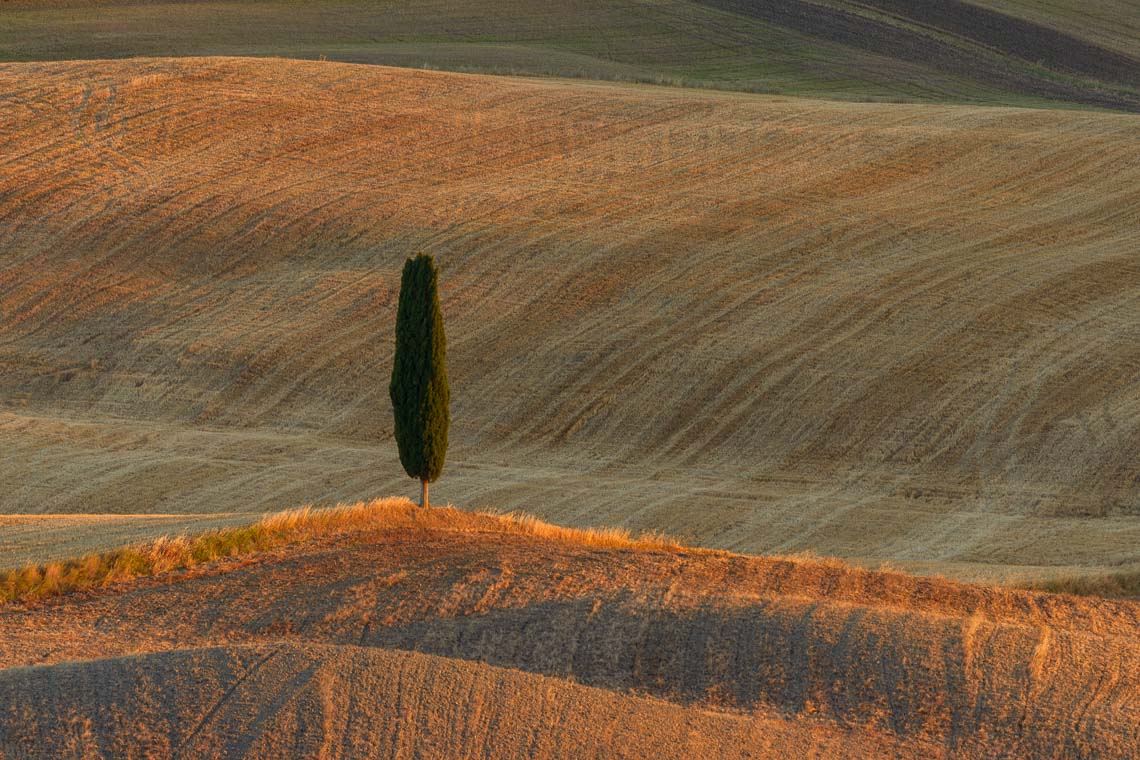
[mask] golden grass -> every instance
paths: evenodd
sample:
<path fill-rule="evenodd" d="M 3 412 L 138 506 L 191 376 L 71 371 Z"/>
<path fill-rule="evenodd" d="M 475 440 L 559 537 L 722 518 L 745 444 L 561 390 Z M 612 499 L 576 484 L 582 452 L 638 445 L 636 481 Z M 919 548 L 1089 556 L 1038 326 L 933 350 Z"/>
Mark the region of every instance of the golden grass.
<path fill-rule="evenodd" d="M 1021 588 L 1057 593 L 1108 598 L 1140 598 L 1140 569 L 1119 572 L 1090 575 L 1077 575 L 1021 584 Z"/>
<path fill-rule="evenodd" d="M 35 601 L 77 590 L 102 587 L 136 578 L 190 568 L 218 560 L 247 555 L 319 537 L 362 530 L 410 529 L 458 532 L 486 532 L 525 535 L 553 542 L 581 545 L 604 550 L 648 550 L 705 554 L 727 554 L 721 551 L 687 545 L 678 539 L 658 530 L 636 533 L 627 528 L 610 526 L 575 528 L 552 524 L 526 512 L 483 509 L 468 512 L 450 505 L 424 510 L 405 498 L 386 498 L 326 508 L 302 507 L 269 514 L 250 525 L 210 530 L 191 535 L 166 536 L 107 551 L 0 572 L 0 603 Z M 1140 598 L 1140 570 L 1107 574 L 1064 577 L 1035 582 L 1014 584 L 1014 588 L 1105 598 Z M 808 551 L 768 555 L 772 559 L 844 571 L 853 570 L 854 566 L 839 558 Z M 910 576 L 907 572 L 884 562 L 877 567 L 878 574 Z"/>
<path fill-rule="evenodd" d="M 660 550 L 675 551 L 708 551 L 685 546 L 679 540 L 660 531 L 651 530 L 635 535 L 628 529 L 619 527 L 599 527 L 580 529 L 556 525 L 544 521 L 533 515 L 516 511 L 505 513 L 483 510 L 478 515 L 493 520 L 495 529 L 508 533 L 523 534 L 558 542 L 581 544 L 597 548 L 612 549 Z"/>
<path fill-rule="evenodd" d="M 554 525 L 522 512 L 501 513 L 485 510 L 470 513 L 451 506 L 421 509 L 407 499 L 389 498 L 321 509 L 308 506 L 267 515 L 252 525 L 203 532 L 197 535 L 163 536 L 154 540 L 86 556 L 0 572 L 0 602 L 33 601 L 84 588 L 103 587 L 135 578 L 186 569 L 220 559 L 250 554 L 321 536 L 367 529 L 411 529 L 470 532 L 496 532 L 527 535 L 550 541 L 578 544 L 603 549 L 622 549 L 678 551 L 685 548 L 679 541 L 655 530 L 635 536 L 627 529 L 614 527 L 577 529 Z"/>

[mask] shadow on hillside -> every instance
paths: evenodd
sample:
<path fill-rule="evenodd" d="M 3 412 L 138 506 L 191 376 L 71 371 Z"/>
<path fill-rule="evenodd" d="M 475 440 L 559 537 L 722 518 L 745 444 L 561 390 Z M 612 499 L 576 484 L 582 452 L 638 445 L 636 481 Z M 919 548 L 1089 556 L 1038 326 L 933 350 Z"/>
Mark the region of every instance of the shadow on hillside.
<path fill-rule="evenodd" d="M 968 630 L 954 618 L 794 600 L 761 600 L 730 608 L 639 611 L 629 593 L 606 598 L 552 602 L 366 631 L 359 643 L 466 659 L 538 673 L 616 691 L 632 691 L 676 702 L 733 710 L 773 709 L 785 714 L 823 716 L 846 725 L 868 726 L 901 735 L 935 737 L 953 747 L 982 731 L 990 741 L 1019 753 L 1051 752 L 1065 745 L 1078 756 L 1084 741 L 1095 747 L 1101 731 L 1120 732 L 1122 718 L 1105 696 L 1094 693 L 1102 668 L 1140 667 L 1132 641 L 1101 651 L 1095 664 L 1072 650 L 1071 636 L 1062 633 L 1043 649 L 1034 629 L 975 622 Z"/>

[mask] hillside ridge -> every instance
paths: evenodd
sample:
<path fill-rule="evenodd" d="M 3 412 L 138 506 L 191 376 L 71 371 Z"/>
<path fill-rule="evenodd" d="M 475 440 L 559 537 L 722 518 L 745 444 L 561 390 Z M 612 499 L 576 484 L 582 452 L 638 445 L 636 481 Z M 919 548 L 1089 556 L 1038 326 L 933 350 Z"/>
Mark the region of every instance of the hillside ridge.
<path fill-rule="evenodd" d="M 839 758 L 904 757 L 907 751 L 933 753 L 936 748 L 922 741 L 903 742 L 884 734 L 836 726 L 825 721 L 797 721 L 778 715 L 740 715 L 688 707 L 493 666 L 417 653 L 348 645 L 278 644 L 176 651 L 0 672 L 0 695 L 12 695 L 3 704 L 24 706 L 17 718 L 0 725 L 0 758 L 35 748 L 61 754 L 104 753 L 184 753 L 203 756 L 226 751 L 228 757 L 273 758 L 341 752 L 351 755 L 524 758 L 603 758 L 651 755 L 658 758 L 750 757 L 774 751 Z M 83 735 L 69 736 L 47 721 L 59 713 L 87 716 Z M 194 704 L 213 704 L 197 721 L 181 719 Z M 273 709 L 251 713 L 247 708 L 271 701 Z M 369 691 L 366 701 L 349 696 L 364 685 Z M 113 703 L 105 704 L 109 685 Z"/>
<path fill-rule="evenodd" d="M 1140 688 L 1140 604 L 987 588 L 799 560 L 608 548 L 523 534 L 372 527 L 295 544 L 186 575 L 161 576 L 30 605 L 0 608 L 0 687 L 54 695 L 53 680 L 119 683 L 109 707 L 88 701 L 85 688 L 42 714 L 25 711 L 8 731 L 48 725 L 59 709 L 103 727 L 116 709 L 141 718 L 154 704 L 171 713 L 169 735 L 185 734 L 187 725 L 205 724 L 204 739 L 228 741 L 240 714 L 283 720 L 310 700 L 297 677 L 334 667 L 333 682 L 346 678 L 357 688 L 388 672 L 394 658 L 419 664 L 419 677 L 406 693 L 433 715 L 436 686 L 420 692 L 423 678 L 442 685 L 448 669 L 523 685 L 534 681 L 460 663 L 474 662 L 546 677 L 552 696 L 563 692 L 557 681 L 728 715 L 776 717 L 803 730 L 831 726 L 865 739 L 878 737 L 912 753 L 922 746 L 967 757 L 1048 754 L 1060 746 L 1076 756 L 1127 757 L 1138 739 L 1135 696 Z M 227 720 L 192 718 L 176 699 L 154 693 L 153 671 L 183 673 L 186 662 L 199 661 L 197 689 L 218 690 Z M 227 686 L 256 660 L 275 658 L 281 650 L 289 672 L 265 671 L 285 691 Z M 589 705 L 610 699 L 575 691 Z M 346 657 L 356 664 L 348 672 L 334 669 Z M 148 661 L 114 659 L 142 653 Z M 111 616 L 118 622 L 112 632 L 102 624 Z M 96 663 L 63 665 L 95 656 Z M 247 665 L 224 665 L 234 655 Z"/>

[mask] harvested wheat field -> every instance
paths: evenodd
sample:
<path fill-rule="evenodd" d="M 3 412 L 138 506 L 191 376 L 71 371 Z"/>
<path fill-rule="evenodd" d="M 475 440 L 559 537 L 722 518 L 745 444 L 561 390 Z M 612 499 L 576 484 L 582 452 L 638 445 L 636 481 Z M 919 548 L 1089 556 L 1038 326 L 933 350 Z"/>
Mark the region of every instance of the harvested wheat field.
<path fill-rule="evenodd" d="M 0 757 L 25 757 L 29 747 L 45 756 L 277 757 L 288 756 L 513 757 L 1134 757 L 1140 738 L 1140 604 L 977 587 L 814 562 L 685 549 L 659 540 L 640 542 L 445 509 L 426 514 L 405 500 L 356 506 L 300 543 L 40 601 L 0 605 Z"/>
<path fill-rule="evenodd" d="M 532 510 L 559 523 L 663 530 L 699 545 L 753 552 L 807 551 L 967 578 L 1020 579 L 1136 568 L 1140 531 L 1140 123 L 1135 116 L 1092 112 L 831 102 L 574 82 L 534 81 L 327 63 L 236 59 L 0 64 L 0 404 L 0 511 L 15 514 L 250 514 L 308 503 L 346 502 L 414 489 L 397 463 L 387 388 L 399 267 L 411 251 L 430 251 L 440 265 L 453 403 L 449 465 L 433 492 L 440 502 Z M 114 546 L 101 521 L 61 521 L 70 553 Z M 32 546 L 1 559 L 0 567 L 51 558 Z M 131 539 L 171 531 L 139 521 L 116 528 Z"/>

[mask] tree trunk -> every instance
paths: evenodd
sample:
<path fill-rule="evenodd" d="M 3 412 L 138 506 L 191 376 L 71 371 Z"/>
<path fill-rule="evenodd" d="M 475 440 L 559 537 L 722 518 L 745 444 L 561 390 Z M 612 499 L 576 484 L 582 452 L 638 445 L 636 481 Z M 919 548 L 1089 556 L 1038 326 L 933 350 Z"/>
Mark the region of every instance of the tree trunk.
<path fill-rule="evenodd" d="M 427 479 L 423 479 L 421 482 L 421 507 L 427 509 L 429 506 L 428 496 L 429 486 Z"/>

